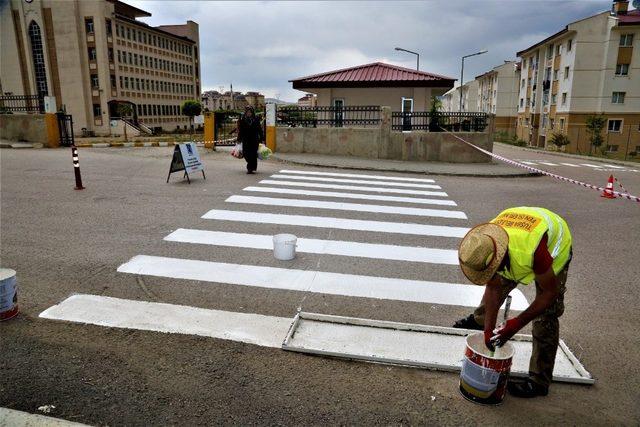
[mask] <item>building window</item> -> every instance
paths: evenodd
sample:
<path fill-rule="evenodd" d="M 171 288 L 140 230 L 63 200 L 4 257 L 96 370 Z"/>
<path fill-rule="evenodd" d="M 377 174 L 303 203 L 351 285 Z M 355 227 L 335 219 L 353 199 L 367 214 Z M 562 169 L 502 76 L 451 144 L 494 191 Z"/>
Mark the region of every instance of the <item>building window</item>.
<path fill-rule="evenodd" d="M 626 92 L 613 92 L 612 95 L 612 101 L 610 101 L 614 104 L 623 104 Z"/>
<path fill-rule="evenodd" d="M 126 38 L 129 40 L 131 40 L 131 29 L 127 27 L 126 30 Z"/>
<path fill-rule="evenodd" d="M 111 37 L 112 35 L 112 24 L 110 19 L 106 19 L 105 22 L 106 33 L 108 37 Z"/>
<path fill-rule="evenodd" d="M 124 89 L 123 82 L 123 76 L 119 76 L 119 82 L 121 90 L 123 87 Z"/>
<path fill-rule="evenodd" d="M 558 71 L 557 69 L 553 71 L 553 78 L 554 82 L 556 80 L 558 80 L 558 75 L 559 69 Z"/>
<path fill-rule="evenodd" d="M 112 74 L 110 76 L 111 89 L 116 89 L 117 87 L 116 80 L 116 76 Z"/>
<path fill-rule="evenodd" d="M 557 44 L 559 45 L 556 45 L 556 56 L 562 55 L 561 54 L 561 44 Z"/>
<path fill-rule="evenodd" d="M 48 89 L 44 56 L 42 42 L 40 27 L 35 21 L 31 21 L 28 32 L 31 44 L 32 56 L 34 66 L 36 86 L 37 93 L 42 96 L 48 95 Z"/>
<path fill-rule="evenodd" d="M 132 65 L 133 63 L 133 57 L 132 52 L 128 52 L 128 64 Z"/>
<path fill-rule="evenodd" d="M 93 104 L 93 112 L 94 118 L 100 118 L 101 120 L 102 111 L 101 113 L 101 108 L 100 104 Z"/>
<path fill-rule="evenodd" d="M 560 118 L 559 121 L 559 126 L 560 130 L 564 130 L 565 120 L 564 118 Z"/>
<path fill-rule="evenodd" d="M 88 50 L 88 57 L 89 61 L 96 61 L 97 57 L 97 52 L 95 47 L 89 47 Z"/>
<path fill-rule="evenodd" d="M 138 66 L 138 54 L 134 54 L 133 56 L 134 60 L 134 65 Z"/>
<path fill-rule="evenodd" d="M 522 108 L 524 103 L 524 99 L 522 98 L 520 98 L 520 108 Z"/>
<path fill-rule="evenodd" d="M 547 59 L 551 59 L 553 56 L 554 46 L 555 45 L 551 44 L 547 47 L 546 57 Z"/>
<path fill-rule="evenodd" d="M 563 92 L 562 95 L 562 105 L 566 105 L 567 97 L 567 92 Z"/>
<path fill-rule="evenodd" d="M 126 77 L 125 75 L 124 80 L 124 85 L 125 89 L 129 89 L 129 77 Z"/>
<path fill-rule="evenodd" d="M 567 51 L 571 51 L 572 49 L 572 44 L 573 40 L 571 39 L 570 38 L 567 42 Z"/>
<path fill-rule="evenodd" d="M 565 66 L 564 71 L 564 79 L 568 79 L 569 77 L 569 66 Z"/>
<path fill-rule="evenodd" d="M 617 64 L 615 74 L 620 76 L 624 76 L 628 75 L 629 65 L 630 64 Z"/>
<path fill-rule="evenodd" d="M 91 74 L 90 78 L 91 80 L 91 85 L 93 89 L 98 89 L 99 87 L 99 82 L 98 75 L 96 74 Z"/>
<path fill-rule="evenodd" d="M 608 121 L 608 132 L 621 132 L 622 124 L 622 120 L 620 119 L 611 119 L 609 120 Z"/>
<path fill-rule="evenodd" d="M 622 34 L 620 38 L 620 44 L 618 44 L 622 47 L 631 47 L 633 43 L 633 34 Z"/>
<path fill-rule="evenodd" d="M 93 18 L 85 18 L 85 27 L 86 33 L 91 34 L 95 33 L 94 32 L 94 25 Z"/>
<path fill-rule="evenodd" d="M 557 94 L 552 94 L 551 97 L 551 104 L 554 105 L 557 103 Z"/>
<path fill-rule="evenodd" d="M 617 152 L 619 146 L 617 145 L 607 145 L 607 151 L 610 152 Z"/>

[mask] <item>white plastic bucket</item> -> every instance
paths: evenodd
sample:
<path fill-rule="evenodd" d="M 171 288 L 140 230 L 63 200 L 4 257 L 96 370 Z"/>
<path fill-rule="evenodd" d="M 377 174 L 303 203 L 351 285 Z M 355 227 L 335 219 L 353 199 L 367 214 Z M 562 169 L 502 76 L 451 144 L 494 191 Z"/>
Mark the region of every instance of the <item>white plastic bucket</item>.
<path fill-rule="evenodd" d="M 13 269 L 0 268 L 0 321 L 9 319 L 18 314 L 17 295 L 17 286 L 16 273 Z"/>
<path fill-rule="evenodd" d="M 274 257 L 279 260 L 291 260 L 295 258 L 297 237 L 291 234 L 280 234 L 273 236 Z"/>

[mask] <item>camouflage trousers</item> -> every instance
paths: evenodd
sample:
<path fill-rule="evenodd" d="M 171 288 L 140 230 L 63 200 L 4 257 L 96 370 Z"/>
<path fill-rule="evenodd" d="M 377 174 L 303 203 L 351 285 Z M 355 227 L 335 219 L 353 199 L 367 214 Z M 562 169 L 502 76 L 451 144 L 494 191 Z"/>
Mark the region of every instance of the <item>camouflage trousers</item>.
<path fill-rule="evenodd" d="M 569 263 L 565 267 L 557 276 L 559 283 L 559 295 L 552 305 L 532 321 L 533 348 L 529 366 L 529 376 L 531 380 L 540 385 L 548 387 L 552 380 L 556 354 L 559 343 L 559 319 L 564 311 L 564 299 Z M 517 282 L 502 278 L 502 293 L 500 297 L 500 306 L 511 291 L 517 286 Z M 484 302 L 473 313 L 475 321 L 483 326 L 485 311 Z M 541 291 L 536 282 L 536 295 Z"/>

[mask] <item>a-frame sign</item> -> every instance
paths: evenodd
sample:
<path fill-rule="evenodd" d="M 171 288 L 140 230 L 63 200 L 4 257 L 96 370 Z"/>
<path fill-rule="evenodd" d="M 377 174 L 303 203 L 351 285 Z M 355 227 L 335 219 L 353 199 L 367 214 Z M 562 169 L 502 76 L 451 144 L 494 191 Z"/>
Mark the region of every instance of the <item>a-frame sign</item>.
<path fill-rule="evenodd" d="M 206 179 L 203 166 L 198 153 L 197 148 L 195 143 L 187 143 L 179 144 L 175 146 L 169 172 L 167 179 L 167 184 L 169 181 L 170 175 L 175 172 L 184 171 L 184 175 L 190 184 L 190 179 L 189 174 L 194 172 L 201 171 L 204 179 Z"/>

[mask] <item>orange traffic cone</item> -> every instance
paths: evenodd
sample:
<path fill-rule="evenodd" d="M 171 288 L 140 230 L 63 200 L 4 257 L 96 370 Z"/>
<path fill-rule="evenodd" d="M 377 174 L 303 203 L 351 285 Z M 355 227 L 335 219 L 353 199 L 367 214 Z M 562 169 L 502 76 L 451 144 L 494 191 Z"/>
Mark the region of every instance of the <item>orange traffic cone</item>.
<path fill-rule="evenodd" d="M 610 175 L 606 187 L 603 191 L 601 195 L 601 197 L 612 199 L 616 198 L 616 197 L 613 191 L 613 187 L 614 179 L 613 175 Z"/>

